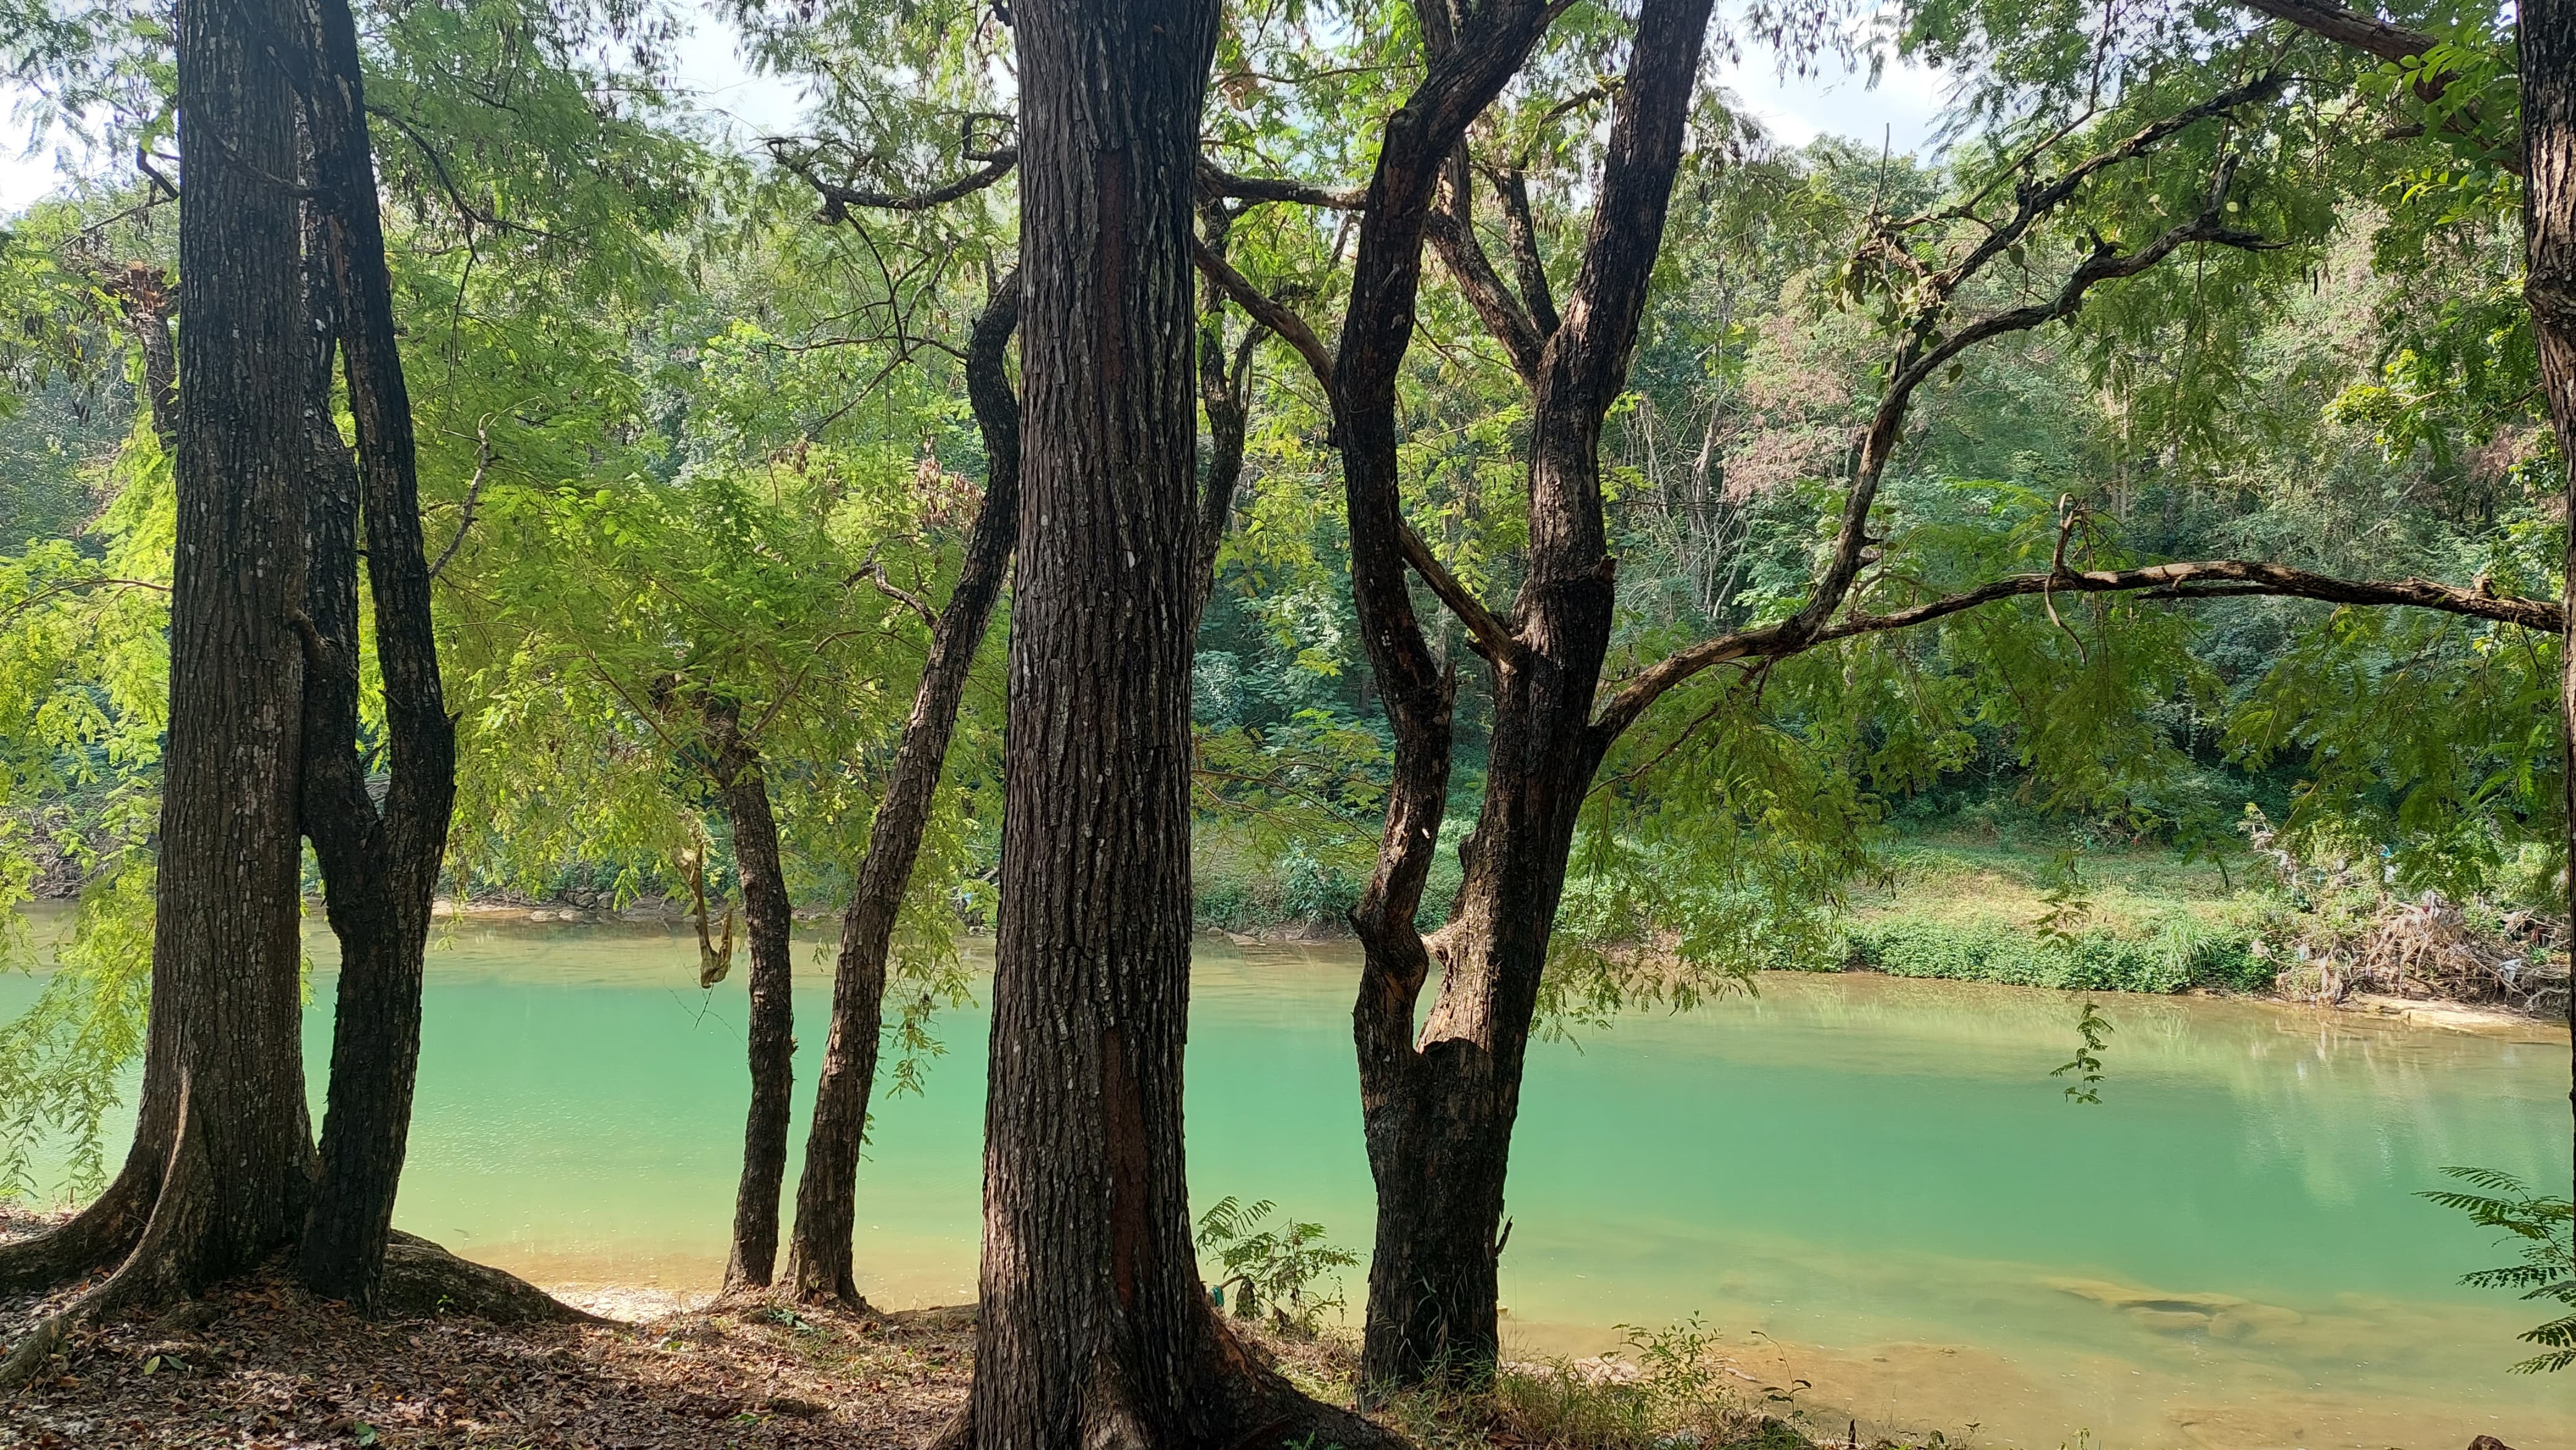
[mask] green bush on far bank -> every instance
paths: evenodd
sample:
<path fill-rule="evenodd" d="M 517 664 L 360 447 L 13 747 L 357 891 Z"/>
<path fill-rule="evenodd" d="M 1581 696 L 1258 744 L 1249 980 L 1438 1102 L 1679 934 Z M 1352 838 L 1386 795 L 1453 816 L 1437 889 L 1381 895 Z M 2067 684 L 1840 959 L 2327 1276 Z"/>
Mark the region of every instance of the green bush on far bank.
<path fill-rule="evenodd" d="M 1841 952 L 1791 964 L 1813 970 L 1867 969 L 1895 976 L 1940 978 L 2070 990 L 2170 993 L 2200 988 L 2269 992 L 2280 964 L 2253 953 L 2256 939 L 2277 933 L 2282 903 L 2239 858 L 2232 870 L 2164 848 L 2096 849 L 2081 857 L 2081 881 L 2059 884 L 2060 856 L 2019 843 L 1926 835 L 1898 849 L 1882 890 L 1860 892 L 1843 927 Z"/>
<path fill-rule="evenodd" d="M 2189 915 L 2178 914 L 2136 937 L 2098 928 L 2076 932 L 2069 941 L 2044 938 L 2027 923 L 1957 923 L 1900 916 L 1856 922 L 1847 929 L 1848 954 L 1843 962 L 1816 964 L 1827 968 L 1858 967 L 1897 976 L 1938 978 L 2073 990 L 2169 993 L 2204 987 L 2253 992 L 2271 988 L 2277 966 L 2250 953 L 2250 934 L 2223 932 Z"/>

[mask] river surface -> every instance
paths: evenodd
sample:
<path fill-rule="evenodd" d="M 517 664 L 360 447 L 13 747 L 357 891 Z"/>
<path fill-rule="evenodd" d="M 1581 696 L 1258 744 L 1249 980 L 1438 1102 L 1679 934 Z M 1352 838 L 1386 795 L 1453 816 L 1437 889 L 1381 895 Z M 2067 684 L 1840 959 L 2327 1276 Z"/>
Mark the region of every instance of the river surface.
<path fill-rule="evenodd" d="M 2576 1374 L 2541 1381 L 2504 1374 L 2538 1308 L 2455 1284 L 2459 1273 L 2510 1259 L 2467 1221 L 2415 1198 L 2447 1164 L 2493 1165 L 2556 1185 L 2569 1180 L 2566 1034 L 2544 1028 L 2468 1033 L 2267 1004 L 2176 998 L 2103 998 L 2115 1028 L 2099 1107 L 2069 1103 L 2047 1073 L 2073 1049 L 2076 999 L 2043 991 L 1873 977 L 1785 975 L 1684 1015 L 1641 1015 L 1533 1049 L 1513 1160 L 1503 1286 L 1509 1351 L 1534 1358 L 1615 1348 L 1626 1325 L 1659 1327 L 1697 1315 L 1719 1339 L 1749 1399 L 1788 1391 L 1815 1416 L 2006 1446 L 2275 1447 L 2454 1450 L 2482 1432 L 2524 1450 L 2576 1446 Z M 741 979 L 699 991 L 693 938 L 656 928 L 465 924 L 429 961 L 424 1052 L 400 1225 L 545 1283 L 713 1288 L 724 1258 L 745 1098 Z M 1372 1213 L 1349 1032 L 1352 951 L 1206 947 L 1194 975 L 1187 1112 L 1194 1201 L 1264 1197 L 1365 1251 Z M 859 1189 L 860 1284 L 880 1306 L 960 1302 L 974 1293 L 986 1015 L 971 1007 L 942 1014 L 924 1093 L 880 1102 Z M 828 1004 L 825 944 L 798 949 L 800 1125 Z M 331 942 L 318 932 L 307 1066 L 317 1096 L 328 1048 Z M 15 1012 L 36 984 L 0 979 L 0 1010 Z M 1355 1324 L 1364 1276 L 1345 1282 Z"/>

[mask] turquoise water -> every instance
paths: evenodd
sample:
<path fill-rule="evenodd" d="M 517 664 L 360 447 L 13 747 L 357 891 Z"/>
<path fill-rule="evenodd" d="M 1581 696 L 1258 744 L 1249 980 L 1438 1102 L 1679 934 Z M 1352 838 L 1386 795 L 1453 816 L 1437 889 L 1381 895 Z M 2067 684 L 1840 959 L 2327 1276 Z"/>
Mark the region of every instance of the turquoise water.
<path fill-rule="evenodd" d="M 1524 1356 L 1595 1353 L 1618 1344 L 1622 1325 L 1659 1326 L 1697 1314 L 1719 1337 L 1749 1395 L 1791 1386 L 1821 1420 L 1944 1431 L 1992 1444 L 2055 1446 L 2086 1430 L 2101 1447 L 2447 1446 L 2490 1432 L 2522 1450 L 2576 1444 L 2576 1382 L 2505 1376 L 2530 1309 L 2453 1283 L 2460 1271 L 2504 1260 L 2480 1231 L 2412 1196 L 2450 1163 L 2494 1164 L 2562 1185 L 2569 1176 L 2566 1034 L 2535 1028 L 2477 1035 L 2248 1002 L 2116 998 L 2103 1105 L 2070 1105 L 2046 1074 L 2073 1048 L 2075 999 L 2049 992 L 1858 976 L 1765 976 L 1759 993 L 1534 1048 L 1514 1160 L 1504 1284 L 1507 1343 Z M 724 1259 L 744 1100 L 741 981 L 699 992 L 693 940 L 657 929 L 469 925 L 431 957 L 417 1116 L 399 1223 L 544 1282 L 712 1288 Z M 1205 949 L 1195 975 L 1188 1112 L 1195 1196 L 1267 1197 L 1365 1250 L 1371 1210 L 1349 1037 L 1350 952 Z M 880 1304 L 958 1302 L 973 1293 L 986 1018 L 971 1008 L 945 1015 L 926 1094 L 881 1103 L 861 1184 L 860 1281 Z M 829 985 L 818 945 L 799 948 L 800 1091 L 809 1091 Z M 328 1046 L 328 938 L 307 1037 L 315 1087 Z M 0 1010 L 34 990 L 1 982 Z"/>

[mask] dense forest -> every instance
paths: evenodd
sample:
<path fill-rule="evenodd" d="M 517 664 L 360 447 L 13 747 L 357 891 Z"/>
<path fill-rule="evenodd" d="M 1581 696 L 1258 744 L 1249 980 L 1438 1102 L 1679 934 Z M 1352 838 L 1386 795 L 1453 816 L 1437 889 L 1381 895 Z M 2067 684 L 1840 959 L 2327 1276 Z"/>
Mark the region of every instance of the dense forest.
<path fill-rule="evenodd" d="M 980 1295 L 954 1446 L 1389 1445 L 1430 1433 L 1387 1408 L 1495 1384 L 1514 1134 L 1532 1042 L 1750 989 L 1760 971 L 1852 968 L 2112 992 L 2445 996 L 2566 1021 L 2570 827 L 2567 471 L 2576 413 L 2576 9 L 1925 0 L 1886 6 L 1467 0 L 1380 6 L 1137 0 L 719 5 L 750 66 L 802 97 L 802 130 L 743 143 L 673 83 L 687 16 L 628 1 L 0 0 L 4 74 L 66 177 L 0 231 L 0 905 L 69 901 L 64 930 L 0 940 L 43 984 L 0 1034 L 0 1179 L 82 1206 L 0 1247 L 0 1288 L 30 1303 L 0 1380 L 55 1379 L 90 1328 L 269 1272 L 360 1313 L 554 1314 L 542 1293 L 393 1228 L 421 1058 L 425 964 L 480 907 L 667 919 L 694 937 L 700 988 L 742 977 L 748 1094 L 723 1289 L 729 1301 L 865 1310 L 870 1113 L 921 1084 L 959 1006 L 989 1006 Z M 1319 1397 L 1210 1304 L 1206 1218 L 1192 1208 L 1181 1129 L 1194 936 L 1352 941 L 1357 1114 L 1376 1200 L 1350 1398 Z M 1933 145 L 1779 139 L 1717 73 L 1750 52 L 1799 77 L 1901 63 L 1948 86 Z M 2541 1368 L 2576 1360 L 2566 1198 L 2496 1168 L 2450 1205 L 2528 1239 Z M 321 1081 L 306 1083 L 307 911 L 338 948 Z M 826 1020 L 797 1020 L 798 920 L 837 921 Z M 2102 997 L 2064 1008 L 2077 1104 L 2104 1092 Z M 798 1112 L 797 1036 L 822 1043 L 809 1112 Z M 2184 906 L 2134 881 L 2217 878 Z"/>

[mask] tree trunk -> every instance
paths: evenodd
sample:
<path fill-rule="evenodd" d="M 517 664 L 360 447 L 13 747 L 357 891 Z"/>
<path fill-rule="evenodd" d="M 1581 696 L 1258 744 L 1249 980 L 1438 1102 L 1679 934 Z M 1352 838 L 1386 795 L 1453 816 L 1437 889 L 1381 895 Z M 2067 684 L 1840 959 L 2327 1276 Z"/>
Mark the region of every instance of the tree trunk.
<path fill-rule="evenodd" d="M 312 1151 L 301 1064 L 298 797 L 303 656 L 293 625 L 303 583 L 304 394 L 296 368 L 303 317 L 299 207 L 288 180 L 299 172 L 294 95 L 256 33 L 294 33 L 295 11 L 272 0 L 249 0 L 247 12 L 183 5 L 178 28 L 180 135 L 191 197 L 181 219 L 178 492 L 171 626 L 171 695 L 157 885 L 151 1010 L 175 1029 L 176 1109 L 154 1211 L 123 1271 L 137 1295 L 182 1295 L 259 1261 L 294 1237 L 307 1199 Z"/>
<path fill-rule="evenodd" d="M 1374 995 L 1363 1004 L 1363 1107 L 1368 1149 L 1379 1198 L 1362 1366 L 1363 1380 L 1380 1386 L 1489 1377 L 1498 1357 L 1498 1265 L 1508 1233 L 1503 1217 L 1508 1154 L 1539 985 L 1580 807 L 1596 760 L 1584 722 L 1591 676 L 1535 664 L 1497 682 L 1492 763 L 1476 831 L 1459 847 L 1464 879 L 1449 923 L 1424 943 L 1443 971 L 1431 1013 L 1418 1035 L 1410 1033 L 1413 999 Z"/>
<path fill-rule="evenodd" d="M 1020 476 L 1020 409 L 1007 375 L 1007 348 L 1019 316 L 1019 280 L 1015 272 L 1001 279 L 973 331 L 967 366 L 968 396 L 984 440 L 988 467 L 984 499 L 970 533 L 960 576 L 933 631 L 932 645 L 844 920 L 835 977 L 833 1005 L 802 1176 L 788 1270 L 792 1293 L 800 1300 L 860 1303 L 854 1276 L 855 1183 L 878 1055 L 889 954 L 968 678 L 999 594 L 1017 532 Z"/>
<path fill-rule="evenodd" d="M 301 65 L 320 257 L 331 285 L 316 290 L 317 328 L 339 339 L 356 430 L 367 567 L 389 736 L 391 777 L 381 815 L 370 798 L 358 744 L 358 490 L 348 489 L 345 461 L 326 462 L 312 507 L 314 550 L 308 582 L 305 825 L 323 869 L 327 912 L 343 953 L 319 1174 L 302 1238 L 301 1274 L 314 1292 L 374 1307 L 406 1145 L 420 1041 L 423 956 L 454 798 L 454 734 L 443 700 L 431 613 L 431 579 L 420 527 L 413 422 L 398 347 L 353 20 L 345 0 L 314 0 L 298 33 L 308 38 Z M 339 453 L 326 381 L 316 403 L 323 450 Z"/>
<path fill-rule="evenodd" d="M 785 1174 L 793 1079 L 792 920 L 775 822 L 757 749 L 742 738 L 735 709 L 710 702 L 704 710 L 718 784 L 731 827 L 736 870 L 741 881 L 750 954 L 748 1057 L 751 1090 L 730 1254 L 724 1282 L 725 1292 L 768 1288 L 773 1279 L 779 1236 L 780 1199 Z"/>
<path fill-rule="evenodd" d="M 1528 1039 L 1579 813 L 1610 738 L 1591 719 L 1615 605 L 1597 458 L 1602 422 L 1623 386 L 1660 241 L 1710 10 L 1710 0 L 1647 0 L 1639 17 L 1584 258 L 1560 320 L 1540 288 L 1513 299 L 1482 255 L 1466 210 L 1469 169 L 1456 159 L 1438 241 L 1533 387 L 1528 572 L 1506 634 L 1481 643 L 1492 670 L 1494 723 L 1486 787 L 1475 831 L 1461 844 L 1462 887 L 1448 924 L 1426 943 L 1411 930 L 1449 764 L 1445 688 L 1434 695 L 1419 666 L 1393 656 L 1377 670 L 1391 701 L 1418 701 L 1399 718 L 1396 782 L 1377 880 L 1356 915 L 1366 959 L 1355 1021 L 1367 1142 L 1379 1200 L 1361 1378 L 1372 1386 L 1489 1377 L 1498 1358 L 1498 1264 L 1507 1236 L 1503 1191 Z M 1412 1026 L 1429 954 L 1443 966 L 1438 995 L 1418 1034 Z M 1381 611 L 1404 585 L 1401 562 L 1382 563 L 1373 587 Z M 1523 276 L 1542 275 L 1535 255 L 1521 260 Z"/>
<path fill-rule="evenodd" d="M 300 1058 L 298 797 L 303 656 L 293 627 L 303 582 L 304 387 L 295 360 L 303 346 L 298 204 L 289 181 L 299 171 L 294 96 L 254 35 L 263 25 L 290 34 L 297 17 L 269 0 L 220 14 L 189 0 L 179 11 L 178 94 L 191 200 L 180 221 L 180 311 L 190 324 L 180 352 L 176 455 L 177 516 L 171 622 L 171 715 L 165 752 L 149 1037 L 136 1140 L 123 1172 L 86 1214 L 7 1255 L 10 1279 L 58 1266 L 76 1272 L 124 1252 L 124 1265 L 73 1309 L 77 1314 L 186 1293 L 257 1262 L 293 1238 L 307 1200 L 312 1153 Z M 21 1341 L 0 1377 L 24 1379 L 60 1335 L 66 1314 Z"/>
<path fill-rule="evenodd" d="M 1191 219 L 1198 114 L 1218 11 L 1210 0 L 1044 0 L 1019 8 L 1027 470 L 1016 577 L 986 1156 L 982 1307 L 970 1414 L 975 1444 L 994 1448 L 1219 1444 L 1240 1432 L 1202 1390 L 1215 1375 L 1215 1340 L 1192 1249 L 1180 1127 L 1181 1067 L 1188 997 L 1190 568 L 1194 538 Z"/>
<path fill-rule="evenodd" d="M 1196 605 L 1191 219 L 1199 111 L 1218 21 L 1213 0 L 1038 0 L 1019 9 L 1027 475 L 1014 587 L 1005 813 L 986 1140 L 984 1244 L 974 1386 L 956 1438 L 996 1450 L 1275 1444 L 1306 1433 L 1354 1447 L 1380 1438 L 1366 1423 L 1306 1401 L 1251 1362 L 1212 1314 L 1193 1252 L 1182 1143 L 1182 1072 L 1189 988 L 1189 687 Z"/>
<path fill-rule="evenodd" d="M 2576 0 L 2527 0 L 2520 13 L 2521 114 L 2527 158 L 2527 301 L 2532 313 L 2544 387 L 2564 467 L 2571 468 L 2562 593 L 2571 603 L 2562 643 L 2560 707 L 2569 918 L 2576 925 Z M 2571 1135 L 2576 1137 L 2576 1062 L 2571 1063 Z M 2570 992 L 2569 1025 L 2576 1030 L 2576 991 Z M 2566 945 L 2576 961 L 2576 939 Z"/>

